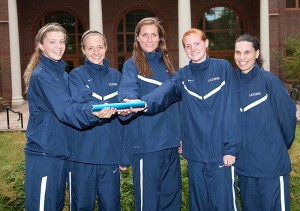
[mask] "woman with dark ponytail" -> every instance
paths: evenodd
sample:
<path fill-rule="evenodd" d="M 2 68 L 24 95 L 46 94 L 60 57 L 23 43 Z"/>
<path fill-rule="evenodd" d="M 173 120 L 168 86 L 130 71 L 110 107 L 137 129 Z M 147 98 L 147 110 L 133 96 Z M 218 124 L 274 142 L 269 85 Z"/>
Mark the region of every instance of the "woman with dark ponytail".
<path fill-rule="evenodd" d="M 242 147 L 235 165 L 238 174 L 242 205 L 242 210 L 255 210 L 259 211 L 270 210 L 289 210 L 290 204 L 289 172 L 291 171 L 291 164 L 288 151 L 294 141 L 296 122 L 296 107 L 294 102 L 290 97 L 284 85 L 278 78 L 268 71 L 263 70 L 259 44 L 256 38 L 250 35 L 242 35 L 236 40 L 234 57 L 237 66 L 236 70 L 242 117 Z"/>

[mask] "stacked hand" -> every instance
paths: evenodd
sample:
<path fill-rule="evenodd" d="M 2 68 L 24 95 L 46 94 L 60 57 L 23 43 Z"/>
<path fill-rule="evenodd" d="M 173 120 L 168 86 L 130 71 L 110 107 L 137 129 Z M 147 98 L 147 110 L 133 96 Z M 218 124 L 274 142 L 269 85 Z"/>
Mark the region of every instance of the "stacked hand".
<path fill-rule="evenodd" d="M 103 110 L 97 112 L 93 112 L 93 115 L 97 116 L 98 118 L 102 118 L 107 119 L 111 118 L 117 111 L 115 108 L 106 108 L 102 109 Z"/>
<path fill-rule="evenodd" d="M 122 109 L 117 111 L 119 115 L 124 116 L 128 115 L 132 113 L 137 113 L 145 110 L 146 109 L 146 105 L 144 108 L 138 108 Z M 122 101 L 127 102 L 132 102 L 141 101 L 138 99 L 131 100 L 129 99 L 125 99 Z"/>

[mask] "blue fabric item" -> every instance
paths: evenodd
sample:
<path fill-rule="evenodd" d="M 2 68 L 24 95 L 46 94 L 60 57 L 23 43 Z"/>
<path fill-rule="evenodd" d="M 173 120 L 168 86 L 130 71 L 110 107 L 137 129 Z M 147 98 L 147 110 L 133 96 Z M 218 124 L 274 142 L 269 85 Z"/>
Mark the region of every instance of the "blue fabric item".
<path fill-rule="evenodd" d="M 72 154 L 69 160 L 79 162 L 94 164 L 119 164 L 119 148 L 121 144 L 122 126 L 116 115 L 109 119 L 100 119 L 98 123 L 88 128 L 74 131 L 74 142 L 72 150 Z M 69 75 L 69 84 L 71 95 L 77 103 L 85 104 L 83 103 L 92 101 L 96 104 L 113 103 L 117 102 L 117 98 L 119 82 L 121 77 L 120 72 L 108 66 L 108 62 L 105 58 L 103 65 L 94 64 L 87 60 L 85 60 L 85 64 L 71 71 Z"/>
<path fill-rule="evenodd" d="M 256 64 L 253 69 L 246 74 L 242 74 L 240 68 L 236 70 L 237 76 L 242 115 L 242 127 L 243 141 L 240 154 L 236 164 L 238 174 L 251 177 L 274 177 L 288 174 L 291 170 L 291 165 L 288 150 L 291 146 L 294 140 L 296 124 L 296 107 L 294 101 L 290 98 L 284 85 L 278 78 L 271 73 L 261 69 Z"/>
<path fill-rule="evenodd" d="M 88 164 L 76 162 L 70 162 L 71 176 L 70 176 L 72 188 L 71 189 L 71 210 L 85 210 L 90 211 L 94 210 L 96 198 L 97 195 L 98 205 L 98 210 L 117 211 L 121 211 L 120 202 L 120 175 L 119 168 L 118 164 L 112 165 L 98 165 Z"/>
<path fill-rule="evenodd" d="M 78 128 L 83 128 L 98 122 L 98 118 L 91 114 L 92 102 L 84 105 L 74 103 L 73 99 L 70 96 L 67 80 L 68 77 L 66 72 L 64 71 L 66 64 L 63 60 L 56 62 L 42 55 L 39 63 L 32 73 L 27 94 L 30 114 L 26 134 L 28 140 L 25 147 L 25 154 L 46 155 L 64 159 L 70 156 L 71 152 L 72 138 L 72 133 L 73 129 L 69 126 L 71 125 Z"/>
<path fill-rule="evenodd" d="M 127 154 L 125 155 L 144 153 L 153 152 L 176 147 L 179 146 L 180 129 L 179 116 L 179 103 L 175 103 L 164 109 L 164 112 L 150 114 L 141 112 L 137 114 L 133 114 L 126 117 L 120 117 L 124 121 L 130 123 L 125 125 L 124 138 L 125 136 L 125 148 L 121 155 Z M 145 53 L 147 61 L 152 71 L 152 77 L 148 78 L 142 77 L 139 73 L 133 58 L 127 60 L 124 64 L 122 72 L 122 77 L 119 88 L 118 97 L 119 102 L 126 98 L 131 99 L 138 99 L 156 89 L 165 81 L 171 77 L 162 61 L 162 53 L 160 51 L 153 53 Z M 129 156 L 125 156 L 123 159 L 123 164 L 130 164 L 133 158 Z"/>
<path fill-rule="evenodd" d="M 210 210 L 231 211 L 238 211 L 237 193 L 236 188 L 237 184 L 236 179 L 236 174 L 233 166 L 229 167 L 224 166 L 223 163 L 211 163 L 195 162 L 191 160 L 187 161 L 188 172 L 189 180 L 188 178 L 189 188 L 189 210 L 201 210 L 206 211 Z"/>
<path fill-rule="evenodd" d="M 242 210 L 250 211 L 254 210 L 258 211 L 273 210 L 283 210 L 290 211 L 290 183 L 289 174 L 278 177 L 251 177 L 240 175 L 238 175 L 238 180 L 240 189 L 240 193 L 242 206 Z M 281 209 L 284 207 L 286 209 Z"/>
<path fill-rule="evenodd" d="M 45 211 L 46 210 L 52 211 L 63 210 L 64 204 L 67 173 L 67 161 L 55 157 L 45 156 L 38 156 L 26 154 L 25 159 L 25 199 L 25 210 L 42 210 L 39 208 L 43 207 Z"/>
<path fill-rule="evenodd" d="M 172 103 L 181 100 L 180 108 L 181 110 L 181 125 L 183 146 L 182 147 L 184 157 L 190 160 L 207 163 L 218 162 L 223 162 L 223 155 L 230 155 L 237 156 L 239 152 L 241 143 L 240 117 L 239 104 L 236 82 L 234 75 L 234 71 L 229 61 L 207 57 L 204 62 L 195 64 L 191 62 L 186 66 L 182 68 L 169 80 L 154 91 L 140 98 L 147 103 L 148 107 L 147 111 L 148 115 L 154 112 L 162 111 Z"/>
<path fill-rule="evenodd" d="M 177 147 L 176 148 L 168 149 L 150 153 L 138 154 L 134 155 L 134 161 L 132 165 L 133 173 L 134 196 L 135 210 L 152 211 L 156 210 L 171 211 L 180 211 L 181 205 L 181 194 L 182 190 L 181 183 L 180 158 Z"/>

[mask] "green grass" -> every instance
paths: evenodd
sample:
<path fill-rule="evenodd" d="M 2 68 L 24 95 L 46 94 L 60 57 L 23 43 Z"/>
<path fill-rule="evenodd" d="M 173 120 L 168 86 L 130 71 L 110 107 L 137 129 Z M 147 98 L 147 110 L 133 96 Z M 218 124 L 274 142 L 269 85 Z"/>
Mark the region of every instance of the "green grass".
<path fill-rule="evenodd" d="M 0 135 L 0 205 L 0 211 L 5 211 L 24 210 L 24 154 L 23 149 L 26 142 L 25 133 L 23 132 L 2 132 Z M 300 158 L 299 154 L 300 150 L 300 125 L 297 125 L 296 137 L 292 147 L 289 151 L 292 163 L 292 171 L 290 175 L 291 179 L 291 211 L 295 211 L 300 210 Z M 133 193 L 133 189 L 131 177 L 131 169 L 128 170 L 130 171 L 122 172 L 121 193 L 121 197 L 122 211 L 129 211 L 134 210 Z M 182 211 L 188 211 L 188 191 L 186 162 L 183 158 L 181 161 L 181 165 L 183 188 Z M 67 204 L 64 210 L 68 210 L 68 204 Z M 68 203 L 67 199 L 65 203 Z"/>
<path fill-rule="evenodd" d="M 300 210 L 300 155 L 300 125 L 297 125 L 296 133 L 294 142 L 290 150 L 289 151 L 290 156 L 292 165 L 292 172 L 290 173 L 291 183 L 290 187 L 291 189 L 291 210 Z"/>
<path fill-rule="evenodd" d="M 24 204 L 24 154 L 23 150 L 25 142 L 25 134 L 21 132 L 6 132 L 4 133 L 0 133 L 0 191 L 0 210 L 21 210 Z"/>

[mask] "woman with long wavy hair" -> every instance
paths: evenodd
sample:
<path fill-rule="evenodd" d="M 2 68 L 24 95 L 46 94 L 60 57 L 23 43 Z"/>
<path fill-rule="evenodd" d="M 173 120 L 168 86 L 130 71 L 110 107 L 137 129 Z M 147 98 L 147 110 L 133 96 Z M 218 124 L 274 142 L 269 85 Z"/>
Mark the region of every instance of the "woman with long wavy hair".
<path fill-rule="evenodd" d="M 167 108 L 164 112 L 158 114 L 146 115 L 145 113 L 131 114 L 123 118 L 129 122 L 125 127 L 125 139 L 131 159 L 123 160 L 123 165 L 127 166 L 131 164 L 133 169 L 134 197 L 136 210 L 171 210 L 173 211 L 180 210 L 181 200 L 181 189 L 180 158 L 178 153 L 178 149 L 180 142 L 179 135 L 180 131 L 179 126 L 179 103 L 174 103 Z M 156 18 L 149 17 L 141 20 L 137 25 L 135 31 L 135 35 L 133 57 L 124 63 L 121 80 L 119 88 L 119 101 L 126 99 L 137 99 L 157 88 L 166 80 L 170 78 L 175 72 L 168 55 L 168 51 L 166 45 L 166 34 L 161 21 Z"/>

